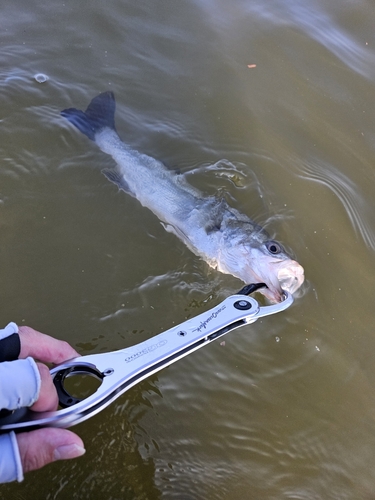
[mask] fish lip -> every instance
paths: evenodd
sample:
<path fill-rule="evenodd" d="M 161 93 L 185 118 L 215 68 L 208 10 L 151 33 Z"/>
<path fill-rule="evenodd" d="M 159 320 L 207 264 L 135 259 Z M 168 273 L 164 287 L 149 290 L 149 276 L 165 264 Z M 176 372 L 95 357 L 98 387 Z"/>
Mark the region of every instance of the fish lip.
<path fill-rule="evenodd" d="M 251 283 L 265 283 L 266 287 L 257 290 L 268 299 L 273 302 L 277 303 L 283 301 L 283 291 L 276 275 L 274 272 L 266 273 L 260 268 L 255 272 L 253 268 L 252 272 Z"/>
<path fill-rule="evenodd" d="M 257 282 L 264 282 L 268 287 L 259 290 L 266 298 L 273 302 L 282 302 L 284 299 L 284 291 L 293 294 L 302 284 L 304 280 L 304 268 L 297 262 L 290 259 L 276 259 L 272 262 L 267 264 L 265 267 L 261 266 L 253 273 L 253 276 Z"/>
<path fill-rule="evenodd" d="M 280 267 L 277 274 L 278 280 L 282 289 L 292 294 L 296 292 L 304 282 L 304 270 L 302 266 L 297 262 L 293 260 L 290 260 Z"/>
<path fill-rule="evenodd" d="M 282 302 L 284 299 L 284 295 L 282 290 L 279 292 L 278 290 L 272 289 L 267 286 L 267 288 L 261 289 L 258 291 L 261 293 L 269 300 L 272 302 L 277 303 Z"/>

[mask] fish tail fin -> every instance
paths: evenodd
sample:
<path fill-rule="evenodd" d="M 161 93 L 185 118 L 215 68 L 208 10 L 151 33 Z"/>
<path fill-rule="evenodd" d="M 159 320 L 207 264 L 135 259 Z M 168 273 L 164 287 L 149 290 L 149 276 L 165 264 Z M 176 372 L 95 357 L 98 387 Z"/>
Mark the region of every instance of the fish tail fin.
<path fill-rule="evenodd" d="M 107 91 L 93 98 L 85 112 L 75 108 L 71 108 L 61 111 L 61 115 L 67 119 L 84 134 L 90 139 L 94 141 L 97 133 L 104 128 L 108 127 L 116 131 L 114 118 L 115 110 L 115 100 L 113 92 Z"/>

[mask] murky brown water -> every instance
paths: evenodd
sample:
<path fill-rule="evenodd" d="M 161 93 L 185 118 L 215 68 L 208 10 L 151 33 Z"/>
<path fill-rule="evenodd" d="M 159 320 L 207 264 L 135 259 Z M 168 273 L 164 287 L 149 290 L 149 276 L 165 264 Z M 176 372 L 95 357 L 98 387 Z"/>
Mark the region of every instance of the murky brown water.
<path fill-rule="evenodd" d="M 375 498 L 375 349 L 373 292 L 375 236 L 375 32 L 375 9 L 372 1 L 228 0 L 49 2 L 2 0 L 0 27 L 0 145 L 1 325 L 13 319 L 69 341 L 84 354 L 112 350 L 139 342 L 213 305 L 240 288 L 241 282 L 211 270 L 171 234 L 166 233 L 155 217 L 134 199 L 116 190 L 99 171 L 112 162 L 59 116 L 59 110 L 72 106 L 84 108 L 95 94 L 108 89 L 116 92 L 118 132 L 129 144 L 183 171 L 194 171 L 191 181 L 209 194 L 220 188 L 231 195 L 235 206 L 269 227 L 293 251 L 306 269 L 307 283 L 291 309 L 226 336 L 224 346 L 217 341 L 136 386 L 99 415 L 75 428 L 85 441 L 88 453 L 79 460 L 54 464 L 27 476 L 22 484 L 0 485 L 0 499 L 134 499 L 367 500 Z M 50 79 L 39 84 L 33 76 L 42 72 Z"/>

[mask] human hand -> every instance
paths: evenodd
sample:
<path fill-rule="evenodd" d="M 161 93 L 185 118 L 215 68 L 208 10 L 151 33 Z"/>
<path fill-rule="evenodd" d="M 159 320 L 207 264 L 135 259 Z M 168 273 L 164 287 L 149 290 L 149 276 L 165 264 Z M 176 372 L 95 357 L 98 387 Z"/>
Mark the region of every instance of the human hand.
<path fill-rule="evenodd" d="M 59 364 L 71 358 L 79 356 L 79 353 L 65 341 L 58 340 L 50 336 L 37 331 L 27 326 L 21 326 L 18 330 L 21 346 L 19 358 L 23 359 L 30 356 L 37 360 L 47 363 Z"/>
<path fill-rule="evenodd" d="M 19 433 L 16 437 L 24 472 L 36 470 L 53 461 L 78 457 L 85 453 L 84 445 L 81 439 L 74 433 L 65 429 L 51 428 L 43 428 L 31 432 Z M 58 364 L 79 355 L 67 342 L 59 340 L 39 332 L 27 326 L 20 326 L 19 333 L 21 348 L 19 358 L 25 358 L 29 356 L 41 362 Z M 30 408 L 34 411 L 53 411 L 57 409 L 58 403 L 58 397 L 48 367 L 41 363 L 37 363 L 41 379 L 41 387 L 38 399 Z"/>

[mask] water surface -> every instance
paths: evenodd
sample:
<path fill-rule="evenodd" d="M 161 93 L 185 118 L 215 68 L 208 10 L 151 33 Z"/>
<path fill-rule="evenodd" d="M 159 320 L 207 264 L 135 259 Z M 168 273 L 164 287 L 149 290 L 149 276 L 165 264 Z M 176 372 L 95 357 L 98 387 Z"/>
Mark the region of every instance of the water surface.
<path fill-rule="evenodd" d="M 130 499 L 368 500 L 375 497 L 375 380 L 373 316 L 375 229 L 374 108 L 375 12 L 371 1 L 258 1 L 190 0 L 65 2 L 11 1 L 2 2 L 0 68 L 0 144 L 1 324 L 14 320 L 68 341 L 84 354 L 114 350 L 141 341 L 211 307 L 243 286 L 238 280 L 211 270 L 162 226 L 153 214 L 108 182 L 99 170 L 112 165 L 111 160 L 59 116 L 60 110 L 70 106 L 84 108 L 97 93 L 112 89 L 117 99 L 117 129 L 127 143 L 181 171 L 205 193 L 223 192 L 234 206 L 263 224 L 295 253 L 308 278 L 291 309 L 243 328 L 208 346 L 136 386 L 99 415 L 74 429 L 84 440 L 88 453 L 78 460 L 56 463 L 26 477 L 24 483 L 0 486 L 0 498 L 73 499 Z M 40 84 L 38 73 L 49 78 Z"/>

